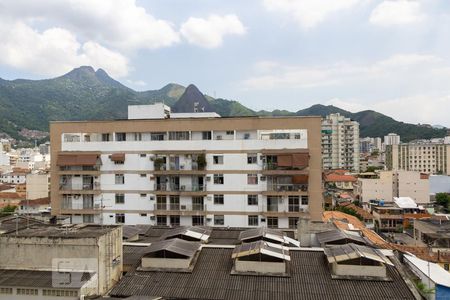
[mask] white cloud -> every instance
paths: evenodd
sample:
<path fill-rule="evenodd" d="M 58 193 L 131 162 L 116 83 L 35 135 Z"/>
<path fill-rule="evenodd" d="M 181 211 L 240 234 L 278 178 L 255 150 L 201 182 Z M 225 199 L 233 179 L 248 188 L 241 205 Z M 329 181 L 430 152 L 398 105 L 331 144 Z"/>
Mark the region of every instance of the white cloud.
<path fill-rule="evenodd" d="M 244 80 L 243 87 L 247 89 L 253 89 L 260 90 L 278 88 L 310 88 L 330 86 L 340 86 L 362 84 L 372 84 L 376 82 L 377 84 L 398 82 L 400 84 L 411 82 L 416 82 L 421 83 L 439 80 L 445 80 L 446 76 L 450 76 L 450 67 L 442 63 L 444 61 L 438 57 L 430 55 L 410 54 L 398 54 L 385 59 L 366 64 L 358 64 L 346 62 L 335 63 L 331 65 L 301 66 L 277 64 L 271 61 L 270 71 L 260 67 L 261 62 L 256 64 L 255 68 L 258 72 L 253 76 Z M 262 62 L 263 67 L 268 63 Z"/>
<path fill-rule="evenodd" d="M 376 102 L 363 105 L 356 100 L 344 100 L 336 98 L 326 102 L 327 105 L 334 105 L 340 108 L 355 112 L 371 109 L 392 117 L 397 120 L 410 123 L 417 123 L 450 126 L 448 115 L 448 109 L 442 109 L 450 107 L 450 93 L 444 93 L 440 94 L 422 94 L 411 96 L 400 97 L 382 100 Z"/>
<path fill-rule="evenodd" d="M 369 19 L 372 24 L 383 26 L 387 26 L 409 24 L 417 22 L 422 21 L 425 17 L 424 13 L 422 13 L 421 8 L 419 1 L 403 0 L 388 0 L 384 1 L 375 7 L 371 14 Z"/>
<path fill-rule="evenodd" d="M 271 11 L 286 14 L 298 22 L 300 26 L 306 29 L 312 28 L 325 21 L 326 18 L 335 13 L 352 7 L 361 2 L 361 0 L 283 0 L 264 0 L 263 4 L 268 11 Z"/>
<path fill-rule="evenodd" d="M 192 17 L 182 24 L 180 31 L 182 35 L 189 43 L 206 48 L 215 48 L 222 45 L 224 36 L 229 35 L 241 35 L 245 34 L 246 30 L 242 23 L 236 15 L 231 14 L 223 16 L 215 15 L 211 15 L 206 19 Z"/>
<path fill-rule="evenodd" d="M 165 20 L 157 19 L 147 12 L 144 8 L 137 5 L 134 0 L 70 0 L 66 1 L 56 0 L 44 0 L 36 1 L 18 0 L 12 1 L 0 0 L 0 7 L 2 7 L 0 14 L 12 17 L 28 23 L 55 22 L 60 26 L 68 29 L 84 39 L 94 41 L 124 51 L 139 49 L 152 49 L 170 46 L 179 42 L 179 36 L 171 23 Z"/>
<path fill-rule="evenodd" d="M 107 70 L 110 74 L 116 77 L 126 76 L 129 68 L 127 58 L 117 52 L 112 51 L 103 47 L 97 43 L 90 41 L 81 44 L 72 33 L 64 29 L 55 27 L 39 32 L 20 21 L 3 20 L 0 23 L 0 35 L 2 38 L 0 45 L 0 63 L 37 74 L 54 76 L 59 75 L 81 65 L 89 65 Z"/>

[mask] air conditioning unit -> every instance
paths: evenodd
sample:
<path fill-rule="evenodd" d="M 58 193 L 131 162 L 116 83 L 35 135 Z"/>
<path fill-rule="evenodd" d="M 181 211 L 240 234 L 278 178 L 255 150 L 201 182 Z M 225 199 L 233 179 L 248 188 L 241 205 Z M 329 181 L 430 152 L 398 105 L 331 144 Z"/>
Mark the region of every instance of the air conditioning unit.
<path fill-rule="evenodd" d="M 180 170 L 184 170 L 185 166 L 184 165 L 180 165 Z"/>
<path fill-rule="evenodd" d="M 222 136 L 220 135 L 219 134 L 216 138 L 216 140 L 222 140 Z"/>
<path fill-rule="evenodd" d="M 155 197 L 154 196 L 150 196 L 149 200 L 150 199 L 152 201 L 156 200 L 155 199 Z"/>
<path fill-rule="evenodd" d="M 265 223 L 266 222 L 265 218 L 261 218 L 261 223 Z"/>
<path fill-rule="evenodd" d="M 181 185 L 180 188 L 181 191 L 185 191 L 186 187 L 185 185 Z"/>
<path fill-rule="evenodd" d="M 244 139 L 247 140 L 250 138 L 250 134 L 249 133 L 245 133 L 244 135 Z"/>

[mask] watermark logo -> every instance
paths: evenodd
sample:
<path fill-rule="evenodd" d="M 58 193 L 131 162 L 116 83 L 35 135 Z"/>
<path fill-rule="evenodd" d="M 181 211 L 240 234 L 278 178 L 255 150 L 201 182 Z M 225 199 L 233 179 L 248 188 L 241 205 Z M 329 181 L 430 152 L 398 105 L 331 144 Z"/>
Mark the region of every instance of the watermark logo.
<path fill-rule="evenodd" d="M 79 288 L 83 286 L 88 282 L 92 282 L 98 275 L 98 260 L 94 258 L 53 258 L 52 261 L 52 288 Z"/>

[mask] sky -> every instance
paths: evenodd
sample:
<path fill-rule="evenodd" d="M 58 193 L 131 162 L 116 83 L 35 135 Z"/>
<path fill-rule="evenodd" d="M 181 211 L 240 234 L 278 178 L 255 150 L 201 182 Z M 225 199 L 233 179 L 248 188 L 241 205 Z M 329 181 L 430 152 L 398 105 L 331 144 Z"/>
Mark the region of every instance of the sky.
<path fill-rule="evenodd" d="M 136 90 L 158 89 L 169 83 L 194 84 L 202 91 L 210 96 L 236 100 L 255 110 L 285 109 L 295 111 L 317 104 L 334 105 L 353 112 L 372 109 L 405 122 L 450 126 L 450 1 L 446 0 L 230 0 L 38 0 L 0 0 L 0 77 L 9 80 L 18 78 L 39 79 L 59 76 L 82 64 L 104 69 L 114 78 Z"/>

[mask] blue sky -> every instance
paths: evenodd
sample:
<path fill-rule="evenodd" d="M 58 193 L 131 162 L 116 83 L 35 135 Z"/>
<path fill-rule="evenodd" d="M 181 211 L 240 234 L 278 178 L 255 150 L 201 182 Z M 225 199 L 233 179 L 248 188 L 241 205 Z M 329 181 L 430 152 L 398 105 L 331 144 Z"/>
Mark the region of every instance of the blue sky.
<path fill-rule="evenodd" d="M 171 81 L 185 85 L 193 83 L 209 95 L 236 100 L 253 109 L 286 109 L 295 111 L 317 103 L 332 104 L 351 111 L 373 109 L 405 122 L 440 124 L 450 127 L 450 2 L 445 0 L 389 0 L 385 1 L 365 0 L 249 0 L 242 1 L 192 0 L 157 0 L 144 1 L 122 0 L 68 0 L 14 1 L 0 0 L 0 77 L 5 79 L 26 78 L 38 79 L 58 76 L 79 65 L 92 65 L 96 68 L 104 68 L 110 75 L 136 90 L 158 89 Z"/>

